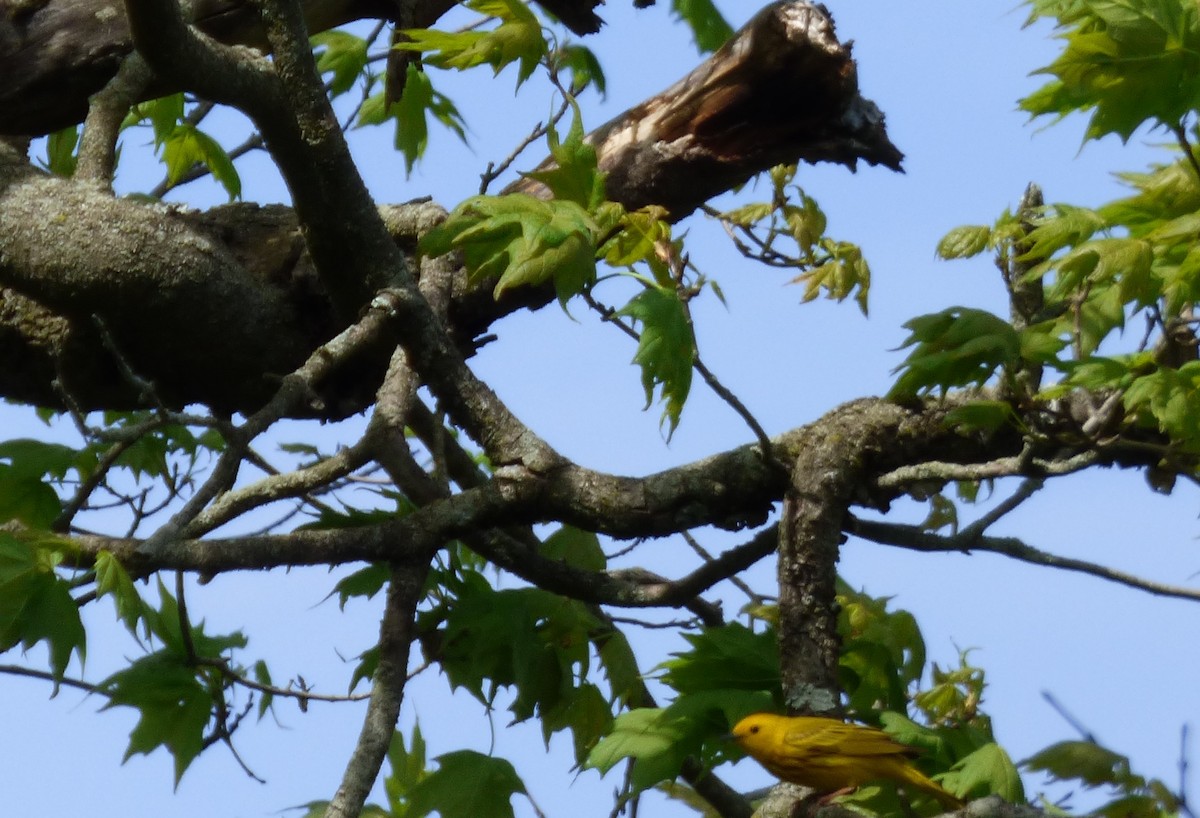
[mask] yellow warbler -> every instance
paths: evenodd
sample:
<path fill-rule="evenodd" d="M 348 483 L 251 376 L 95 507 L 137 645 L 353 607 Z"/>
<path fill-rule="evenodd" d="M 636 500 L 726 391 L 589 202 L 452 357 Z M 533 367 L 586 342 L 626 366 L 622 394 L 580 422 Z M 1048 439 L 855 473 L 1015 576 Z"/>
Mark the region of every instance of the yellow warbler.
<path fill-rule="evenodd" d="M 780 779 L 812 788 L 825 794 L 859 786 L 868 782 L 886 779 L 916 788 L 933 796 L 947 808 L 960 808 L 964 803 L 910 765 L 909 757 L 918 753 L 915 749 L 897 742 L 881 730 L 824 717 L 789 717 L 768 713 L 759 713 L 745 717 L 733 727 L 732 736 L 742 749 Z"/>

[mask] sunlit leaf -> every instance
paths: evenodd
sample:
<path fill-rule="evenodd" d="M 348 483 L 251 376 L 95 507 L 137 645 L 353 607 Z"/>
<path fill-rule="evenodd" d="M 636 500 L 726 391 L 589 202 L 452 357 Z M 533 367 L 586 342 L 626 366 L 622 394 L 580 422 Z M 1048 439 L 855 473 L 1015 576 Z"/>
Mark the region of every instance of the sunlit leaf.
<path fill-rule="evenodd" d="M 683 407 L 690 390 L 695 353 L 695 343 L 687 315 L 676 291 L 665 287 L 648 286 L 617 313 L 631 318 L 641 326 L 638 347 L 633 361 L 642 369 L 642 382 L 649 408 L 657 390 L 661 390 L 661 397 L 665 405 L 663 418 L 671 432 L 677 427 Z"/>
<path fill-rule="evenodd" d="M 476 816 L 480 818 L 511 818 L 514 814 L 511 802 L 512 795 L 526 793 L 525 786 L 511 764 L 506 760 L 467 750 L 437 756 L 438 769 L 430 773 L 415 784 L 409 794 L 408 816 L 423 816 L 435 811 L 444 816 Z"/>

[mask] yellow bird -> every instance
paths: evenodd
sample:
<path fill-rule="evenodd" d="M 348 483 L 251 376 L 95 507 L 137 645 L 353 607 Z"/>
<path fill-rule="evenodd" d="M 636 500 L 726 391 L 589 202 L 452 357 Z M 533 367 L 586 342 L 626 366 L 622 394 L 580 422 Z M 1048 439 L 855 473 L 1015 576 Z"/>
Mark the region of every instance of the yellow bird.
<path fill-rule="evenodd" d="M 732 737 L 742 749 L 780 779 L 826 793 L 855 788 L 865 783 L 884 779 L 915 788 L 931 795 L 949 809 L 962 808 L 963 802 L 913 767 L 908 759 L 919 751 L 896 741 L 879 729 L 840 721 L 832 718 L 803 716 L 789 717 L 768 713 L 759 713 L 745 717 L 733 728 Z"/>

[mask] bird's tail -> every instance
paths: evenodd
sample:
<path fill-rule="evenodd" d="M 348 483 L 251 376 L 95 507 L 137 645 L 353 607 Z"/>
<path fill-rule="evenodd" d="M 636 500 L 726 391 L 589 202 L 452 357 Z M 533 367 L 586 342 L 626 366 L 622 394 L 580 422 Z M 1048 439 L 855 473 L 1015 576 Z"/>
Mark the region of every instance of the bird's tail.
<path fill-rule="evenodd" d="M 913 767 L 905 766 L 904 782 L 934 797 L 947 809 L 956 810 L 965 806 L 965 802 L 954 795 Z"/>

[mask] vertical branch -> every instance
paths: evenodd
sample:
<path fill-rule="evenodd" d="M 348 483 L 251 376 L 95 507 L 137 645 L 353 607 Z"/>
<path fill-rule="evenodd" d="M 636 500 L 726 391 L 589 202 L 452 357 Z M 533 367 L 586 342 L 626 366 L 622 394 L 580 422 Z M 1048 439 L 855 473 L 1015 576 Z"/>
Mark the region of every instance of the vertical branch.
<path fill-rule="evenodd" d="M 839 464 L 811 462 L 832 453 L 820 450 L 798 460 L 784 502 L 780 525 L 778 564 L 779 594 L 779 636 L 783 693 L 789 710 L 823 715 L 836 714 L 840 709 L 837 671 L 840 647 L 837 631 L 836 568 L 842 536 L 841 526 L 847 510 L 846 481 Z"/>
<path fill-rule="evenodd" d="M 152 72 L 140 54 L 133 52 L 125 58 L 113 79 L 90 99 L 80 145 L 76 177 L 92 182 L 102 189 L 111 192 L 116 162 L 116 148 L 121 125 L 130 107 L 141 95 L 152 78 Z"/>
<path fill-rule="evenodd" d="M 797 442 L 790 486 L 786 492 L 779 527 L 778 577 L 779 581 L 779 641 L 784 699 L 790 711 L 835 716 L 841 711 L 838 678 L 840 643 L 837 629 L 836 568 L 849 508 L 860 495 L 872 470 L 881 467 L 880 458 L 906 457 L 904 439 L 913 433 L 902 430 L 907 411 L 893 404 L 863 400 L 838 409 L 820 421 L 820 432 Z"/>
<path fill-rule="evenodd" d="M 372 679 L 372 690 L 363 727 L 337 792 L 325 812 L 325 818 L 357 818 L 379 774 L 393 735 L 400 708 L 407 676 L 408 657 L 415 630 L 415 610 L 419 602 L 428 566 L 426 555 L 419 555 L 409 563 L 393 566 L 380 630 L 379 661 Z"/>
<path fill-rule="evenodd" d="M 1021 235 L 1001 257 L 997 260 L 1009 294 L 1010 304 L 1010 319 L 1015 329 L 1022 330 L 1037 320 L 1045 305 L 1044 285 L 1040 277 L 1031 278 L 1028 273 L 1043 259 L 1031 258 L 1027 256 L 1033 245 L 1028 237 L 1036 225 L 1035 221 L 1044 205 L 1043 192 L 1037 184 L 1029 183 L 1017 208 Z M 1013 383 L 1020 398 L 1028 398 L 1038 392 L 1042 378 L 1042 367 L 1038 364 L 1024 363 L 1013 375 Z"/>

